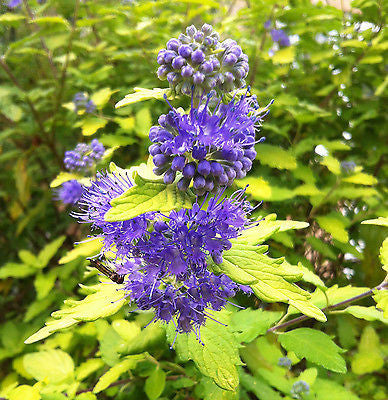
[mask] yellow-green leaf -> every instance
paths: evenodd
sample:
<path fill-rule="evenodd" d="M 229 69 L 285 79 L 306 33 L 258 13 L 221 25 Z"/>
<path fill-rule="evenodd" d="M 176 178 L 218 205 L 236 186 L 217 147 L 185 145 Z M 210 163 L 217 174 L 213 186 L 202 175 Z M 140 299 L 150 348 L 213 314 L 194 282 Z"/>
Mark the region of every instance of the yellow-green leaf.
<path fill-rule="evenodd" d="M 74 173 L 64 172 L 60 172 L 57 176 L 50 184 L 50 185 L 51 188 L 55 188 L 59 186 L 65 182 L 71 180 L 77 180 L 83 177 Z"/>
<path fill-rule="evenodd" d="M 126 95 L 123 99 L 116 104 L 115 107 L 118 108 L 131 104 L 153 98 L 156 99 L 163 99 L 164 94 L 168 95 L 170 89 L 162 89 L 158 88 L 150 89 L 135 87 L 134 89 L 135 93 L 130 94 Z"/>
<path fill-rule="evenodd" d="M 93 239 L 85 241 L 75 245 L 74 249 L 68 251 L 66 255 L 59 260 L 59 264 L 65 264 L 78 258 L 79 257 L 87 257 L 92 256 L 96 254 L 101 250 L 103 243 L 101 238 L 97 237 Z"/>
<path fill-rule="evenodd" d="M 94 134 L 98 129 L 102 128 L 106 125 L 108 121 L 105 119 L 100 118 L 96 117 L 89 117 L 83 121 L 81 126 L 82 128 L 82 134 L 85 136 L 89 136 Z"/>
<path fill-rule="evenodd" d="M 256 148 L 257 152 L 257 158 L 261 163 L 269 166 L 273 168 L 282 169 L 294 170 L 297 166 L 296 158 L 289 152 L 277 146 L 273 146 L 268 144 L 261 144 Z"/>

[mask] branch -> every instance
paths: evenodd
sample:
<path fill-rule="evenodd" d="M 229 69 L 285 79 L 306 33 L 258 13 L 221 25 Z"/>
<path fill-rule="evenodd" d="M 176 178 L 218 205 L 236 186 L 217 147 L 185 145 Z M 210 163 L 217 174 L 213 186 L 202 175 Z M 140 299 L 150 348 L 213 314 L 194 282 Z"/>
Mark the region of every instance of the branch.
<path fill-rule="evenodd" d="M 353 297 L 338 303 L 326 307 L 321 309 L 323 311 L 329 311 L 343 306 L 373 295 L 376 290 L 380 290 L 384 289 L 388 287 L 388 282 L 384 282 L 376 287 L 362 294 Z M 298 317 L 288 321 L 280 324 L 268 329 L 267 333 L 276 331 L 276 330 L 288 327 L 311 318 L 311 317 L 304 315 L 299 317 Z"/>

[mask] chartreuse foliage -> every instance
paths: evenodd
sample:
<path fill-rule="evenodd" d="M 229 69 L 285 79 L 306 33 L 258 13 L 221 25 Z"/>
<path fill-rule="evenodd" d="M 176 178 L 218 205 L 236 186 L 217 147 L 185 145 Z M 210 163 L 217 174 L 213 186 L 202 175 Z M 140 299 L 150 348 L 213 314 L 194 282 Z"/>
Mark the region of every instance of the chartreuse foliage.
<path fill-rule="evenodd" d="M 303 380 L 310 389 L 299 398 L 322 400 L 380 400 L 387 399 L 384 330 L 388 317 L 388 292 L 382 284 L 387 273 L 386 142 L 386 97 L 388 86 L 384 61 L 387 49 L 385 28 L 386 4 L 379 0 L 340 2 L 348 11 L 303 0 L 227 2 L 223 1 L 103 1 L 31 0 L 14 9 L 0 5 L 0 213 L 2 262 L 0 268 L 0 397 L 9 400 L 183 399 L 228 400 L 246 399 L 275 400 L 296 398 L 292 385 Z M 62 205 L 52 201 L 52 189 L 73 178 L 88 186 L 93 170 L 86 176 L 62 171 L 63 152 L 97 137 L 107 149 L 98 169 L 107 169 L 112 158 L 117 165 L 126 166 L 136 181 L 134 187 L 113 202 L 108 219 L 117 222 L 150 210 L 168 211 L 190 205 L 194 198 L 165 185 L 146 169 L 149 127 L 168 109 L 163 94 L 175 105 L 189 106 L 181 99 L 175 99 L 155 75 L 157 54 L 171 36 L 178 36 L 184 25 L 212 23 L 222 36 L 234 38 L 251 60 L 248 81 L 262 106 L 275 99 L 261 130 L 267 141 L 256 146 L 257 154 L 251 174 L 235 183 L 246 190 L 250 201 L 265 201 L 253 216 L 260 222 L 237 238 L 220 265 L 211 264 L 212 269 L 254 289 L 251 296 L 238 295 L 233 301 L 244 309 L 229 305 L 225 311 L 214 313 L 201 331 L 202 346 L 193 334 L 175 336 L 175 326 L 152 323 L 153 312 L 137 312 L 117 285 L 96 277 L 96 272 L 86 268 L 86 258 L 98 254 L 103 242 L 89 237 L 89 228 L 75 225 Z M 77 92 L 86 92 L 97 108 L 93 113 L 75 112 L 72 100 Z M 280 47 L 272 40 L 271 29 L 282 29 L 291 39 L 290 46 Z M 289 368 L 278 361 L 287 357 Z M 270 29 L 263 26 L 270 19 Z"/>

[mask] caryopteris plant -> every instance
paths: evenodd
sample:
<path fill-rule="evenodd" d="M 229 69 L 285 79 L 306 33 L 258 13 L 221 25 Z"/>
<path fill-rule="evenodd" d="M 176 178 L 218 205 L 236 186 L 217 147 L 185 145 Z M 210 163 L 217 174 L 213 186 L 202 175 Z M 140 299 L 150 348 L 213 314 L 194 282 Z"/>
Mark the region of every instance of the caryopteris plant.
<path fill-rule="evenodd" d="M 84 143 L 65 153 L 64 164 L 69 172 L 62 180 L 63 185 L 56 195 L 65 203 L 77 205 L 71 215 L 81 223 L 90 224 L 90 237 L 79 245 L 80 254 L 91 257 L 91 264 L 106 276 L 99 284 L 84 288 L 88 296 L 82 301 L 66 301 L 66 307 L 52 314 L 53 319 L 25 342 L 32 343 L 79 322 L 92 321 L 119 313 L 133 322 L 133 315 L 140 316 L 144 328 L 136 333 L 119 329 L 120 337 L 126 339 L 117 354 L 117 363 L 112 363 L 112 369 L 125 371 L 134 368 L 137 362 L 152 358 L 145 350 L 153 339 L 143 333 L 151 328 L 155 339 L 166 334 L 168 345 L 182 363 L 193 359 L 199 373 L 216 383 L 215 390 L 223 390 L 238 396 L 239 374 L 245 387 L 252 389 L 258 382 L 240 368 L 241 362 L 238 349 L 269 329 L 273 332 L 298 322 L 298 318 L 289 321 L 291 315 L 301 313 L 300 320 L 312 318 L 325 323 L 326 316 L 322 309 L 326 306 L 337 307 L 374 293 L 363 290 L 333 297 L 339 301 L 330 303 L 330 292 L 320 278 L 301 264 L 292 265 L 283 258 L 271 258 L 264 242 L 276 233 L 307 227 L 307 222 L 277 221 L 275 215 L 260 217 L 260 203 L 250 202 L 244 188 L 236 188 L 235 181 L 246 177 L 257 154 L 255 149 L 263 140 L 259 132 L 272 103 L 261 108 L 245 81 L 249 68 L 248 57 L 233 39 L 220 40 L 219 34 L 207 23 L 199 29 L 191 26 L 177 39 L 170 39 L 157 56 L 159 78 L 168 81 L 169 89 L 138 90 L 120 102 L 119 107 L 152 97 L 164 98 L 170 108 L 149 131 L 149 162 L 125 170 L 111 163 L 109 169 L 95 173 L 96 165 L 104 156 L 105 148 L 95 139 L 88 145 Z M 346 366 L 339 347 L 323 332 L 307 328 L 300 328 L 281 335 L 280 343 L 289 353 L 290 359 L 280 352 L 273 367 L 290 369 L 295 360 L 303 358 L 334 372 L 345 373 Z M 317 374 L 315 370 L 279 389 L 295 398 L 309 396 Z M 279 311 L 240 310 L 247 297 L 257 297 L 256 304 L 283 303 L 289 305 L 286 315 Z M 73 101 L 77 108 L 92 113 L 95 105 L 81 92 Z M 245 363 L 251 371 L 256 361 L 249 357 L 249 346 L 240 351 Z M 166 379 L 159 362 L 153 384 Z M 313 294 L 297 285 L 297 281 L 318 287 Z M 183 97 L 188 95 L 190 106 L 186 109 L 178 107 L 188 103 Z M 178 372 L 187 372 L 179 365 Z"/>

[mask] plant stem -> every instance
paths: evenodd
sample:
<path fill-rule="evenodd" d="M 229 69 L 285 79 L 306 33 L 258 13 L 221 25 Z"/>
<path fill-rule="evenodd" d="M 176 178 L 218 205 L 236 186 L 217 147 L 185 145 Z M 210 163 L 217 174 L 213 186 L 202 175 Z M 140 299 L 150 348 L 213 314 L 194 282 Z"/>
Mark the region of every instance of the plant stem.
<path fill-rule="evenodd" d="M 334 305 L 330 305 L 320 310 L 324 311 L 329 311 L 343 306 L 373 295 L 376 290 L 380 290 L 384 289 L 388 287 L 388 282 L 384 282 L 376 287 L 362 294 L 353 297 L 335 304 Z M 277 325 L 269 329 L 268 329 L 267 333 L 276 331 L 276 330 L 288 327 L 311 318 L 311 317 L 305 315 L 298 317 L 286 322 Z"/>

